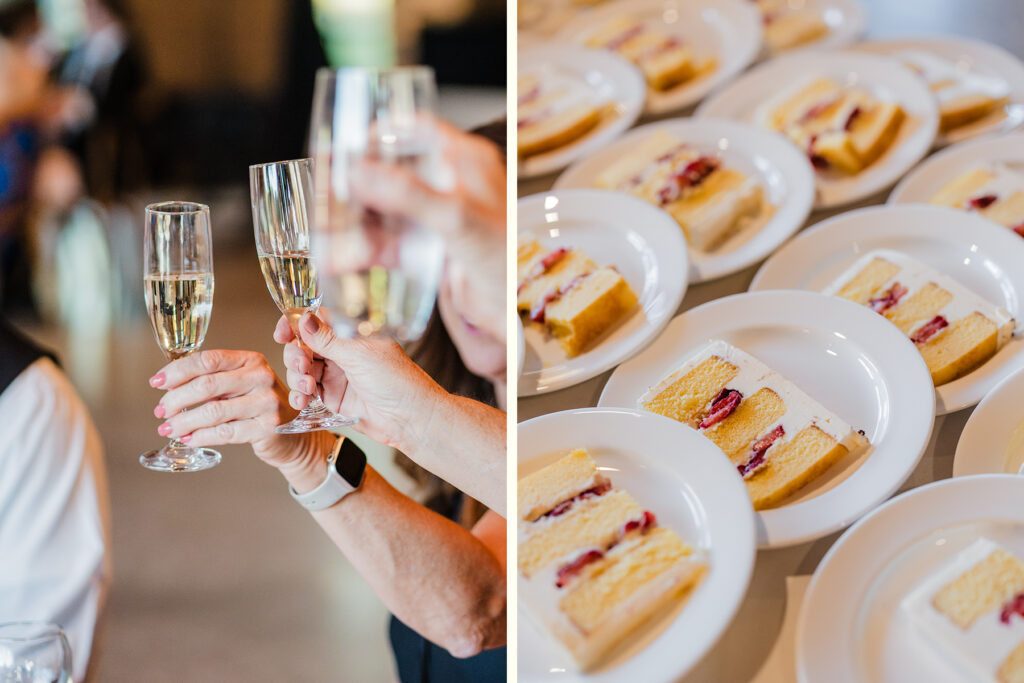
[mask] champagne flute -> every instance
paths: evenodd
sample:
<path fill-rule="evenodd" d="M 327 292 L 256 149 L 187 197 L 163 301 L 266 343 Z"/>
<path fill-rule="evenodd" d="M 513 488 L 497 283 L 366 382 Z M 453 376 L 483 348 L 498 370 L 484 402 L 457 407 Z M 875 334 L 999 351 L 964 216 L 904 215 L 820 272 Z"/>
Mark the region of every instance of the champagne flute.
<path fill-rule="evenodd" d="M 47 622 L 21 621 L 0 624 L 0 681 L 7 683 L 67 683 L 71 680 L 72 670 L 71 650 L 65 635 L 59 626 Z"/>
<path fill-rule="evenodd" d="M 313 254 L 324 290 L 323 305 L 329 310 L 332 325 L 340 336 L 388 334 L 405 343 L 420 338 L 433 311 L 444 259 L 444 246 L 440 237 L 413 216 L 389 214 L 386 207 L 365 207 L 350 180 L 368 164 L 408 169 L 429 185 L 442 190 L 451 183 L 450 173 L 443 163 L 434 117 L 436 94 L 433 71 L 426 66 L 379 69 L 354 67 L 337 70 L 321 69 L 317 72 L 310 136 L 311 154 L 315 160 Z"/>
<path fill-rule="evenodd" d="M 212 310 L 214 283 L 209 207 L 198 203 L 173 201 L 148 205 L 145 211 L 144 260 L 145 298 L 157 342 L 168 360 L 175 360 L 188 355 L 200 347 L 204 341 Z M 220 463 L 222 454 L 209 448 L 189 446 L 175 438 L 159 450 L 140 455 L 140 463 L 147 468 L 160 471 L 187 472 L 205 470 Z"/>
<path fill-rule="evenodd" d="M 297 327 L 298 321 L 307 310 L 315 315 L 320 305 L 321 295 L 317 272 L 309 252 L 309 205 L 312 201 L 312 159 L 286 161 L 249 166 L 251 201 L 256 245 L 260 264 L 270 293 L 281 312 L 285 315 L 298 341 L 300 337 Z M 335 414 L 325 406 L 317 390 L 310 402 L 291 422 L 278 426 L 275 431 L 284 434 L 330 429 L 354 424 L 357 420 Z"/>

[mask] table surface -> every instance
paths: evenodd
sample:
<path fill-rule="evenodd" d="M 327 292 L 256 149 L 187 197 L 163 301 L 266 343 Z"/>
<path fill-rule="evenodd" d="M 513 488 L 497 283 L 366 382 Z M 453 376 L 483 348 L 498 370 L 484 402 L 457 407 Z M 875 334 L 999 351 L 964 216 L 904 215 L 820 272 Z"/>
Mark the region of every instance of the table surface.
<path fill-rule="evenodd" d="M 794 631 L 796 619 L 808 583 L 824 554 L 841 535 L 839 531 L 819 540 L 783 549 L 759 551 L 747 597 L 734 620 L 717 644 L 685 680 L 689 682 L 755 681 L 759 683 L 786 683 L 796 680 Z M 999 45 L 1024 59 L 1024 0 L 861 0 L 869 16 L 865 40 L 930 35 L 952 35 L 979 39 Z M 899 492 L 951 476 L 955 449 L 972 408 L 936 418 L 932 436 L 921 461 Z M 518 420 L 523 421 L 546 413 L 595 405 L 611 371 L 565 390 L 518 400 Z M 722 279 L 689 287 L 678 313 L 721 297 L 747 291 L 759 264 Z M 861 207 L 884 203 L 889 190 L 874 197 L 842 209 L 812 212 L 805 227 L 833 215 Z M 519 197 L 550 189 L 556 175 L 520 182 Z"/>

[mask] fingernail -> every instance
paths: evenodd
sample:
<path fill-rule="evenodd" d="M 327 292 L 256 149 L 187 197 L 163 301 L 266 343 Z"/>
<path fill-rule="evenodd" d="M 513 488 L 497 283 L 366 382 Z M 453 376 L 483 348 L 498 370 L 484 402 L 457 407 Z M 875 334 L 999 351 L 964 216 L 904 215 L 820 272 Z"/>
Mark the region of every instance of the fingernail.
<path fill-rule="evenodd" d="M 153 411 L 155 417 L 159 418 L 163 418 L 165 415 L 165 409 L 162 404 L 158 404 Z"/>
<path fill-rule="evenodd" d="M 163 422 L 158 428 L 158 433 L 162 436 L 168 436 L 172 431 L 172 427 L 169 422 Z"/>
<path fill-rule="evenodd" d="M 317 333 L 319 330 L 319 321 L 316 315 L 309 314 L 306 319 L 302 323 L 304 330 L 309 333 Z"/>
<path fill-rule="evenodd" d="M 183 443 L 189 443 L 192 439 L 192 435 L 188 435 L 181 437 L 179 440 Z"/>
<path fill-rule="evenodd" d="M 165 374 L 161 372 L 155 375 L 149 379 L 150 385 L 154 387 L 161 387 L 166 380 Z"/>

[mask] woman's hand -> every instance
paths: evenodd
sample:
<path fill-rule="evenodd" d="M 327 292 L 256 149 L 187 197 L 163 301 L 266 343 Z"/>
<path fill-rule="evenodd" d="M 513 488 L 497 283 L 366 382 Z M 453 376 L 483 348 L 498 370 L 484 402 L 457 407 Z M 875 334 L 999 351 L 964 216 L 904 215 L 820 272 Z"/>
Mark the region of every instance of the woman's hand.
<path fill-rule="evenodd" d="M 432 229 L 444 238 L 447 255 L 448 276 L 452 282 L 453 296 L 460 297 L 455 304 L 473 326 L 485 330 L 500 341 L 506 339 L 505 292 L 506 245 L 506 172 L 504 159 L 496 146 L 482 137 L 466 133 L 444 122 L 437 122 L 443 157 L 453 174 L 453 186 L 447 190 L 439 190 L 427 184 L 410 169 L 387 164 L 366 163 L 353 171 L 352 190 L 361 203 L 384 214 L 401 216 Z"/>
<path fill-rule="evenodd" d="M 376 441 L 407 452 L 420 441 L 436 405 L 446 394 L 426 373 L 415 364 L 395 341 L 385 338 L 342 339 L 336 336 L 331 327 L 312 314 L 308 313 L 298 322 L 304 348 L 292 342 L 296 339 L 285 317 L 280 318 L 274 334 L 275 340 L 286 345 L 284 352 L 290 403 L 293 408 L 302 409 L 309 401 L 315 386 L 319 384 L 322 399 L 327 407 L 336 413 L 360 420 L 353 427 Z"/>
<path fill-rule="evenodd" d="M 209 446 L 222 444 L 251 443 L 258 457 L 276 467 L 282 468 L 311 455 L 313 445 L 307 435 L 291 436 L 277 435 L 274 430 L 279 425 L 292 419 L 296 413 L 288 406 L 288 392 L 263 355 L 255 352 L 235 350 L 203 350 L 169 363 L 150 379 L 150 385 L 166 391 L 153 415 L 166 420 L 157 428 L 160 435 L 179 439 L 190 446 Z"/>

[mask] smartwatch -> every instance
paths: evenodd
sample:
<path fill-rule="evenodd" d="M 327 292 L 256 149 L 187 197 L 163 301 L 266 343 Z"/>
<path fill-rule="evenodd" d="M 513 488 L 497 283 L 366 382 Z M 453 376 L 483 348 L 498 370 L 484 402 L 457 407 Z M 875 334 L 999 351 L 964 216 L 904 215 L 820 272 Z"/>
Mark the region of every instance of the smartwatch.
<path fill-rule="evenodd" d="M 340 436 L 327 459 L 327 474 L 325 480 L 318 487 L 304 494 L 299 494 L 289 485 L 289 491 L 292 497 L 307 510 L 314 511 L 322 510 L 334 505 L 361 485 L 364 476 L 367 459 L 365 454 L 351 439 Z"/>

